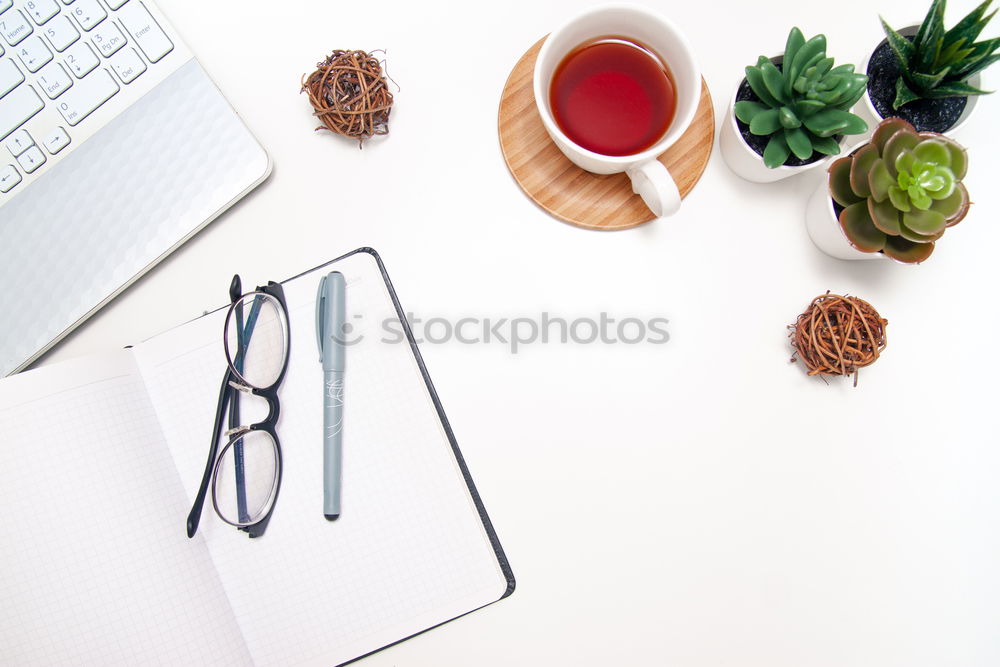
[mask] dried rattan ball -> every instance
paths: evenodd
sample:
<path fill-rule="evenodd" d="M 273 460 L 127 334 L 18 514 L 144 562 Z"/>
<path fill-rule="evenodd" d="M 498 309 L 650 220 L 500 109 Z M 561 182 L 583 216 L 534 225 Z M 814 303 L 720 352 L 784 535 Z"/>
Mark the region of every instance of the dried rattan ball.
<path fill-rule="evenodd" d="M 857 297 L 843 296 L 828 293 L 815 298 L 808 307 L 789 328 L 791 341 L 795 354 L 807 367 L 809 375 L 847 376 L 854 375 L 854 384 L 857 385 L 858 370 L 875 362 L 886 346 L 886 327 L 888 323 L 869 303 Z"/>
<path fill-rule="evenodd" d="M 359 147 L 364 140 L 373 136 L 388 134 L 388 121 L 393 101 L 383 69 L 384 62 L 377 59 L 373 54 L 358 50 L 336 50 L 317 65 L 317 69 L 311 74 L 302 78 L 302 91 L 308 93 L 315 115 L 323 123 L 316 130 L 326 129 L 342 136 L 359 139 Z"/>

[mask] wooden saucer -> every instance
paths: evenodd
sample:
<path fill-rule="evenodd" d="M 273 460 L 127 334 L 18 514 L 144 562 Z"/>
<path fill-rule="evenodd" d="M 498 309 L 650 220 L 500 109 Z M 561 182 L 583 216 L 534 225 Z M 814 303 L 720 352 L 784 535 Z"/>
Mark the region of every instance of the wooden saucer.
<path fill-rule="evenodd" d="M 534 202 L 555 217 L 581 227 L 603 230 L 619 230 L 634 227 L 655 219 L 640 197 L 632 192 L 630 181 L 625 174 L 597 175 L 587 172 L 571 163 L 555 145 L 544 128 L 535 104 L 533 89 L 533 68 L 544 37 L 523 55 L 512 71 L 505 85 L 500 103 L 498 120 L 500 144 L 507 165 L 517 183 Z M 701 101 L 691 126 L 676 143 L 658 158 L 671 172 L 683 198 L 691 191 L 702 175 L 710 157 L 714 139 L 714 111 L 710 93 L 703 78 Z"/>

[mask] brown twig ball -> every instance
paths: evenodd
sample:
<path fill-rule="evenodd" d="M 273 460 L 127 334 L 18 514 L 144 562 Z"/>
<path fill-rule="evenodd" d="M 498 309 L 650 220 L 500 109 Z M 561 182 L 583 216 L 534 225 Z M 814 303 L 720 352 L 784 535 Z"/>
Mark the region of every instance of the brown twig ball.
<path fill-rule="evenodd" d="M 388 133 L 388 121 L 393 101 L 383 70 L 383 63 L 367 52 L 358 50 L 349 51 L 337 50 L 317 65 L 317 70 L 307 76 L 303 75 L 301 90 L 308 93 L 315 114 L 322 123 L 316 130 L 327 129 L 337 134 L 358 139 L 360 147 L 364 139 Z"/>
<path fill-rule="evenodd" d="M 855 387 L 858 380 L 858 370 L 875 362 L 886 346 L 886 327 L 888 323 L 868 302 L 856 297 L 835 295 L 827 293 L 814 299 L 808 307 L 789 328 L 791 341 L 797 355 L 807 367 L 809 375 L 849 376 L 853 374 Z"/>

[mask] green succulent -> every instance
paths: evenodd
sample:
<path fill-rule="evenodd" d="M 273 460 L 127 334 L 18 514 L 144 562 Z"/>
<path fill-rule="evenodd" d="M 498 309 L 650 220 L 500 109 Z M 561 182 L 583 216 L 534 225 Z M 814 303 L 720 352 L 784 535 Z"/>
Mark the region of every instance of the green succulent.
<path fill-rule="evenodd" d="M 965 149 L 951 139 L 936 133 L 918 133 L 910 123 L 898 118 L 888 118 L 879 125 L 870 142 L 846 157 L 837 160 L 829 167 L 829 185 L 831 196 L 843 209 L 839 216 L 840 225 L 853 246 L 864 252 L 881 252 L 901 262 L 918 263 L 928 258 L 945 230 L 961 221 L 969 210 L 969 195 L 962 181 L 967 171 L 968 161 Z"/>
<path fill-rule="evenodd" d="M 893 29 L 882 18 L 882 24 L 889 44 L 900 67 L 900 75 L 896 82 L 896 96 L 892 107 L 897 110 L 906 103 L 920 99 L 929 99 L 986 94 L 986 92 L 968 84 L 967 80 L 1000 59 L 1000 38 L 976 42 L 977 38 L 997 11 L 986 14 L 993 0 L 986 0 L 949 30 L 944 29 L 944 16 L 946 0 L 934 0 L 918 31 L 912 41 Z"/>
<path fill-rule="evenodd" d="M 801 160 L 809 159 L 815 152 L 826 155 L 839 155 L 840 147 L 835 135 L 865 133 L 868 128 L 866 122 L 847 110 L 864 94 L 868 77 L 854 72 L 854 65 L 834 66 L 834 60 L 826 56 L 826 36 L 818 35 L 806 41 L 802 32 L 796 27 L 788 35 L 781 69 L 765 56 L 760 56 L 756 65 L 746 67 L 746 80 L 760 101 L 743 100 L 735 104 L 735 117 L 748 125 L 752 134 L 770 137 L 762 157 L 767 167 L 776 168 L 784 164 L 792 153 Z"/>

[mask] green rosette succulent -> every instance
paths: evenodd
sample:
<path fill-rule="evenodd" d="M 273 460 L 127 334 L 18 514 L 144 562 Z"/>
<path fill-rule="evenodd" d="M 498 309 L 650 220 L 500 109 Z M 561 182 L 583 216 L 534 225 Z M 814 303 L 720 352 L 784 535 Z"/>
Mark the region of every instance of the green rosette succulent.
<path fill-rule="evenodd" d="M 760 101 L 743 100 L 736 103 L 734 110 L 737 118 L 748 125 L 752 134 L 770 137 L 763 154 L 764 163 L 770 168 L 776 168 L 784 164 L 792 154 L 802 160 L 807 160 L 815 154 L 836 155 L 841 151 L 836 135 L 865 133 L 868 128 L 866 122 L 847 110 L 865 93 L 868 75 L 855 73 L 853 65 L 834 66 L 834 60 L 826 56 L 826 36 L 818 35 L 806 41 L 802 32 L 797 27 L 790 30 L 780 70 L 768 57 L 760 56 L 756 65 L 746 67 L 746 80 Z"/>
<path fill-rule="evenodd" d="M 986 0 L 947 31 L 944 27 L 945 0 L 934 0 L 924 20 L 912 41 L 893 29 L 882 19 L 883 29 L 900 69 L 900 75 L 896 82 L 896 96 L 892 107 L 897 110 L 906 103 L 920 99 L 935 99 L 958 96 L 978 95 L 988 93 L 968 84 L 967 80 L 1000 59 L 1000 38 L 976 42 L 977 38 L 997 11 L 986 14 L 993 0 Z"/>
<path fill-rule="evenodd" d="M 968 160 L 965 149 L 953 140 L 936 133 L 918 133 L 910 123 L 898 118 L 888 118 L 879 125 L 870 142 L 846 157 L 837 160 L 829 167 L 829 185 L 831 196 L 843 209 L 839 215 L 840 225 L 853 247 L 864 252 L 883 252 L 892 259 L 907 263 L 918 263 L 928 258 L 947 228 L 960 222 L 969 210 L 969 195 L 962 181 L 967 171 Z"/>

